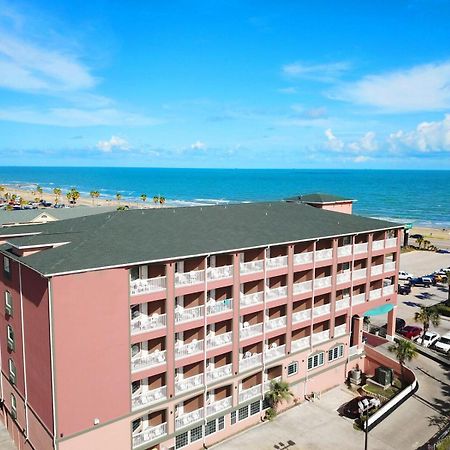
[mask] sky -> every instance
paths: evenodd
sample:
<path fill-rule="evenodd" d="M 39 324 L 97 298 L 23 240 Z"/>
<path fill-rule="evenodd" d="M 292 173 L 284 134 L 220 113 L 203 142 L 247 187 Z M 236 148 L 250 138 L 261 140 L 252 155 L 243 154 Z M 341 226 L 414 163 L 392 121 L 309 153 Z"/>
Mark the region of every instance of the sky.
<path fill-rule="evenodd" d="M 450 0 L 373 1 L 258 1 L 82 0 L 0 1 L 0 155 L 3 165 L 184 167 L 263 168 L 446 169 L 450 167 Z"/>

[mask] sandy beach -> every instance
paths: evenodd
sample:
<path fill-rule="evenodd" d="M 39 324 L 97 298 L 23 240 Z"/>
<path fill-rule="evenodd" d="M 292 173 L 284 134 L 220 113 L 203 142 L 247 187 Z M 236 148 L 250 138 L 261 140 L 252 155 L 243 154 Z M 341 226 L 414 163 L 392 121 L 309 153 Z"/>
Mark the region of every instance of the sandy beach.
<path fill-rule="evenodd" d="M 410 236 L 416 234 L 421 234 L 425 239 L 429 241 L 438 248 L 450 249 L 450 229 L 442 229 L 422 227 L 413 227 L 409 233 Z M 410 239 L 410 243 L 414 243 L 415 241 L 414 239 Z"/>

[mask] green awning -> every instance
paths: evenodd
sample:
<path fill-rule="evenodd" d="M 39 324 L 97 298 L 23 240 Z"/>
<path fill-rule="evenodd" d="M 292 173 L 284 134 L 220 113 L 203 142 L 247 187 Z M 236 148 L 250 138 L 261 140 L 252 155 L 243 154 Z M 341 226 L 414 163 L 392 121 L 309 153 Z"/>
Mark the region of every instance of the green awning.
<path fill-rule="evenodd" d="M 386 304 L 381 306 L 370 310 L 364 313 L 364 316 L 368 316 L 368 317 L 380 315 L 385 314 L 389 312 L 393 309 L 393 305 L 391 304 Z"/>

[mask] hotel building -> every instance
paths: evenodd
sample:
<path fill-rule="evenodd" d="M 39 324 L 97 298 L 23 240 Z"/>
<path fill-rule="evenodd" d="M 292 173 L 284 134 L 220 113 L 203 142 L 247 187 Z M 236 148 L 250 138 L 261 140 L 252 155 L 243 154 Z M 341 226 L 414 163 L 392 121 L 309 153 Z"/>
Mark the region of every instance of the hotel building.
<path fill-rule="evenodd" d="M 396 292 L 402 226 L 351 214 L 352 201 L 331 196 L 313 195 L 275 202 L 198 207 L 118 211 L 50 223 L 1 229 L 0 288 L 4 297 L 0 328 L 2 417 L 18 448 L 40 450 L 123 449 L 201 449 L 261 421 L 267 406 L 264 398 L 272 380 L 287 380 L 297 402 L 344 382 L 350 369 L 364 364 L 365 353 L 362 338 L 363 313 L 387 305 L 387 335 L 394 335 Z"/>

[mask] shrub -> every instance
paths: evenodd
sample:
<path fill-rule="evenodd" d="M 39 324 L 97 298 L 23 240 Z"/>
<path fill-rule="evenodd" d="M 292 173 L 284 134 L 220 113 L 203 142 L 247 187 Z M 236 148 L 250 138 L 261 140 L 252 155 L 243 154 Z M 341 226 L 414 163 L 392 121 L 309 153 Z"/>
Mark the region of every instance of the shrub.
<path fill-rule="evenodd" d="M 445 304 L 442 303 L 435 306 L 436 309 L 440 315 L 450 317 L 450 306 L 445 305 Z"/>
<path fill-rule="evenodd" d="M 270 421 L 274 419 L 277 415 L 277 413 L 276 409 L 271 407 L 272 408 L 267 409 L 265 415 L 265 419 Z"/>

